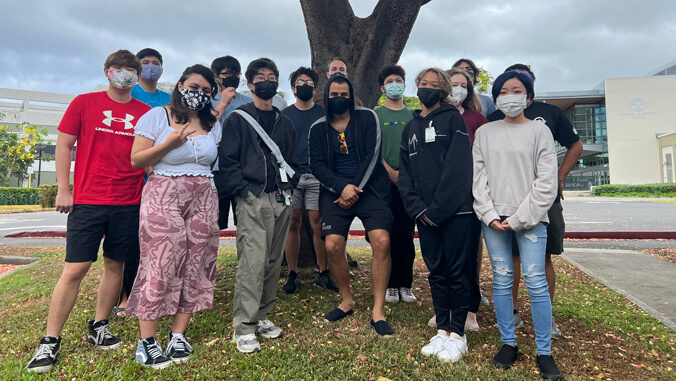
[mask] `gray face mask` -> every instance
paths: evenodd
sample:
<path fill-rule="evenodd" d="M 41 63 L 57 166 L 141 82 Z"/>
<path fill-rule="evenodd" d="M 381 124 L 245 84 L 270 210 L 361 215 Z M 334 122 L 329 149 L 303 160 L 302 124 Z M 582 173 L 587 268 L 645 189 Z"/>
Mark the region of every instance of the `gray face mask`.
<path fill-rule="evenodd" d="M 453 104 L 458 105 L 462 104 L 466 98 L 468 94 L 468 90 L 460 86 L 456 86 L 452 88 L 452 93 L 450 97 L 450 98 L 453 103 Z"/>
<path fill-rule="evenodd" d="M 497 97 L 496 103 L 496 107 L 501 111 L 507 116 L 511 117 L 515 117 L 522 113 L 525 109 L 527 105 L 526 95 L 522 94 L 511 94 L 507 95 L 502 95 Z"/>

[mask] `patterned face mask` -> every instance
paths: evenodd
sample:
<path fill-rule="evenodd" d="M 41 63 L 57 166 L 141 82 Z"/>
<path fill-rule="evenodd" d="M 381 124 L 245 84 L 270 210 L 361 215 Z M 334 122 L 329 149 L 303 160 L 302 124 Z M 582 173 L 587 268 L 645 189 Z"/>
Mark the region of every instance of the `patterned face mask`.
<path fill-rule="evenodd" d="M 206 106 L 206 104 L 210 101 L 211 97 L 200 90 L 190 90 L 184 87 L 180 92 L 181 92 L 183 102 L 192 110 L 199 111 Z"/>
<path fill-rule="evenodd" d="M 121 89 L 125 89 L 130 88 L 137 84 L 138 80 L 138 76 L 132 72 L 122 69 L 109 69 L 107 76 L 110 83 L 115 87 Z"/>

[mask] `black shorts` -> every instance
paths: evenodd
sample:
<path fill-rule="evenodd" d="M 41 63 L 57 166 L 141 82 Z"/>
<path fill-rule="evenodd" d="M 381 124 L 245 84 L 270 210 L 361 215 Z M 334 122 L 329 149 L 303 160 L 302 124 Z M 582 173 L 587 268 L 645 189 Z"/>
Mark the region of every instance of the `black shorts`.
<path fill-rule="evenodd" d="M 547 237 L 546 254 L 559 255 L 564 252 L 563 245 L 565 230 L 565 222 L 563 216 L 563 209 L 560 202 L 555 202 L 548 212 L 549 223 L 547 227 Z M 519 250 L 514 235 L 512 238 L 512 251 L 514 255 L 519 255 Z"/>
<path fill-rule="evenodd" d="M 99 247 L 104 236 L 103 248 L 104 256 L 117 261 L 126 262 L 131 259 L 138 261 L 140 255 L 139 244 L 139 205 L 100 205 L 76 204 L 68 217 L 67 226 L 66 262 L 79 263 L 97 260 Z"/>
<path fill-rule="evenodd" d="M 373 230 L 382 229 L 390 232 L 393 221 L 393 216 L 389 207 L 376 194 L 369 190 L 366 190 L 359 195 L 359 200 L 349 209 L 342 209 L 338 204 L 333 202 L 340 196 L 330 192 L 326 192 L 320 204 L 320 210 L 322 225 L 322 238 L 328 235 L 334 234 L 341 235 L 347 238 L 351 224 L 355 217 L 359 218 L 363 224 L 367 233 Z"/>

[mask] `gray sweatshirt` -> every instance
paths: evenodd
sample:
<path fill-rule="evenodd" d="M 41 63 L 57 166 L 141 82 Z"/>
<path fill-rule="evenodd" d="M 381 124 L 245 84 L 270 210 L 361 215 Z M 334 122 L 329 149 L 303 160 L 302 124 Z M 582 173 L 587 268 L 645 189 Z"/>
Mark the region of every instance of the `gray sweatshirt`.
<path fill-rule="evenodd" d="M 548 222 L 547 213 L 556 197 L 558 187 L 557 176 L 557 160 L 553 137 L 549 129 L 544 123 L 532 121 L 524 124 L 512 124 L 500 120 L 485 124 L 477 130 L 473 147 L 473 184 L 472 188 L 474 199 L 473 207 L 479 219 L 486 225 L 502 216 L 508 217 L 507 221 L 513 230 L 531 229 L 540 222 Z"/>

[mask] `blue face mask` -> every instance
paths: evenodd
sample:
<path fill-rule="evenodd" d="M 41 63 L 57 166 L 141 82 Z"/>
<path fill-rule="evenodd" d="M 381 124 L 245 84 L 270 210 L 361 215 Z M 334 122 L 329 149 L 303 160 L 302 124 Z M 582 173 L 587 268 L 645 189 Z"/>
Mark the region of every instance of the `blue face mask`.
<path fill-rule="evenodd" d="M 152 64 L 145 64 L 147 65 L 143 65 L 141 75 L 142 78 L 148 81 L 158 81 L 161 76 L 164 70 L 160 67 Z"/>
<path fill-rule="evenodd" d="M 403 95 L 404 91 L 404 84 L 392 83 L 385 86 L 386 94 L 387 97 L 394 100 L 400 99 Z"/>

